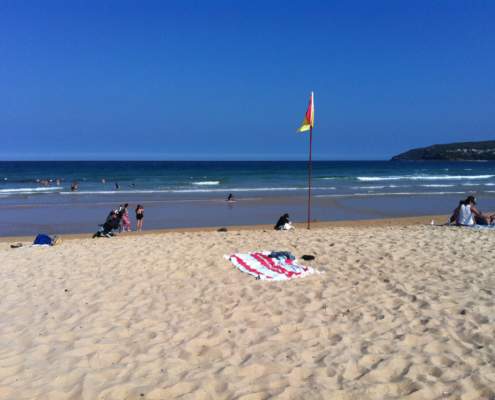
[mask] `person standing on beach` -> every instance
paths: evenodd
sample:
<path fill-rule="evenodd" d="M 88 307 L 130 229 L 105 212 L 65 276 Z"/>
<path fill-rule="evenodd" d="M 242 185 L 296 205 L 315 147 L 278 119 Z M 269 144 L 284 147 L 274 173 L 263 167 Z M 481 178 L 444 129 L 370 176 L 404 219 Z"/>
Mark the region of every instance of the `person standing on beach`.
<path fill-rule="evenodd" d="M 121 222 L 122 224 L 122 231 L 126 232 L 130 232 L 131 230 L 131 225 L 128 210 L 128 206 L 127 202 L 124 206 L 124 208 Z"/>
<path fill-rule="evenodd" d="M 136 213 L 136 218 L 137 224 L 136 229 L 137 231 L 141 231 L 142 230 L 144 215 L 144 208 L 142 205 L 138 204 L 135 211 Z"/>

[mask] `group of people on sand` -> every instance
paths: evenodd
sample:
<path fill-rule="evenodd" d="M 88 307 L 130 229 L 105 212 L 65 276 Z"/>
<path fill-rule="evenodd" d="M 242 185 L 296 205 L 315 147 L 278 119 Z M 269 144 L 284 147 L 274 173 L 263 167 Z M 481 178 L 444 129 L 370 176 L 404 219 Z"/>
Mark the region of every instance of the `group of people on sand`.
<path fill-rule="evenodd" d="M 131 223 L 129 214 L 128 209 L 128 203 L 125 204 L 120 206 L 117 212 L 121 212 L 121 217 L 119 227 L 120 232 L 131 232 Z M 135 209 L 136 227 L 136 231 L 141 231 L 143 226 L 144 218 L 144 207 L 140 204 L 138 204 Z"/>
<path fill-rule="evenodd" d="M 495 221 L 495 214 L 491 215 L 487 215 L 483 213 L 477 208 L 476 204 L 477 204 L 475 196 L 468 196 L 465 200 L 461 200 L 458 205 L 454 210 L 449 220 L 449 223 L 461 226 L 488 225 L 493 225 Z"/>
<path fill-rule="evenodd" d="M 490 225 L 495 225 L 495 214 L 490 215 L 482 213 L 477 207 L 476 197 L 470 195 L 465 199 L 460 201 L 457 207 L 453 211 L 453 212 L 447 223 L 459 226 Z M 289 218 L 289 214 L 285 213 L 280 217 L 274 227 L 275 230 L 290 230 L 294 228 Z"/>
<path fill-rule="evenodd" d="M 130 204 L 126 203 L 127 204 L 120 205 L 116 210 L 111 210 L 106 219 L 104 224 L 100 225 L 100 229 L 93 235 L 93 238 L 98 237 L 110 237 L 114 235 L 114 231 L 125 232 L 131 232 L 131 225 L 128 208 Z M 144 207 L 140 204 L 138 204 L 135 210 L 136 222 L 136 230 L 141 231 L 143 226 L 144 218 Z"/>

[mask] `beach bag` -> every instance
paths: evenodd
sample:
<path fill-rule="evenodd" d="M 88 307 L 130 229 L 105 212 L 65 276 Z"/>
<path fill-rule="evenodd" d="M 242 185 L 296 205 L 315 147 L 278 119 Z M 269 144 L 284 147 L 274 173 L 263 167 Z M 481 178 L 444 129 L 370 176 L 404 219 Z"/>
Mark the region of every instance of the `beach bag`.
<path fill-rule="evenodd" d="M 47 245 L 52 246 L 58 243 L 59 241 L 57 237 L 58 236 L 53 237 L 53 238 L 48 235 L 44 234 L 38 234 L 35 239 L 33 243 L 35 245 Z"/>

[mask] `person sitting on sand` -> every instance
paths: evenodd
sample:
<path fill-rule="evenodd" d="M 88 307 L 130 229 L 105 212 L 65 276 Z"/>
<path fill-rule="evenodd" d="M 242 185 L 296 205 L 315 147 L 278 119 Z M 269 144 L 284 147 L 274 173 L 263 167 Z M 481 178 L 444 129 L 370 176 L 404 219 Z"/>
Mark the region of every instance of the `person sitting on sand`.
<path fill-rule="evenodd" d="M 292 225 L 291 221 L 289 219 L 289 214 L 285 213 L 287 214 L 282 215 L 277 222 L 274 227 L 275 230 L 289 230 L 294 228 Z"/>
<path fill-rule="evenodd" d="M 486 216 L 479 211 L 476 206 L 476 200 L 474 196 L 468 196 L 460 206 L 459 211 L 457 218 L 457 225 L 464 226 L 474 226 L 475 224 L 482 225 L 486 225 L 490 223 L 490 217 Z"/>
<path fill-rule="evenodd" d="M 107 219 L 103 225 L 103 232 L 105 236 L 112 235 L 114 230 L 118 229 L 118 228 L 120 224 L 120 219 L 118 213 L 112 210 L 108 216 Z"/>
<path fill-rule="evenodd" d="M 451 224 L 456 224 L 458 219 L 460 210 L 463 204 L 464 204 L 464 200 L 460 200 L 458 206 L 453 210 L 452 214 L 449 219 L 448 223 Z"/>

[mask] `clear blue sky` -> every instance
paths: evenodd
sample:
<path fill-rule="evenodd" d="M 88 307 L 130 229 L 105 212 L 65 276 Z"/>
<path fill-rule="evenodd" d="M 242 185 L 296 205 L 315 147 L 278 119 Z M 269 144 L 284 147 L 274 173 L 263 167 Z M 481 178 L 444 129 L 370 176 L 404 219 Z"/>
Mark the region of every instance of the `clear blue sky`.
<path fill-rule="evenodd" d="M 306 159 L 307 135 L 295 133 L 305 113 L 310 90 L 315 90 L 316 115 L 313 152 L 318 159 L 382 159 L 412 147 L 452 141 L 495 139 L 495 1 L 286 1 L 37 1 L 3 0 L 0 5 L 0 159 Z"/>

